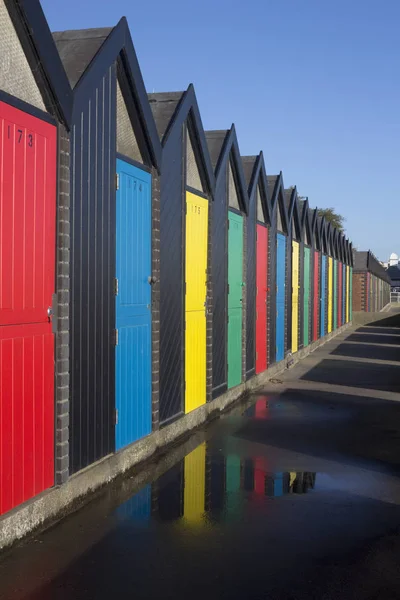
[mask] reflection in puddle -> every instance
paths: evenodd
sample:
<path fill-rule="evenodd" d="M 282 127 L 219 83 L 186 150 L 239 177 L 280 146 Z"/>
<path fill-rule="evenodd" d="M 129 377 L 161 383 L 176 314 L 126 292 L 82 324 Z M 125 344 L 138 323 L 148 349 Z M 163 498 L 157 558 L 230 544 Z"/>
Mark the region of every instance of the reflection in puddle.
<path fill-rule="evenodd" d="M 252 418 L 261 419 L 270 419 L 269 400 L 264 397 L 260 399 L 244 411 L 244 416 Z"/>
<path fill-rule="evenodd" d="M 316 473 L 310 472 L 288 472 L 270 473 L 268 461 L 265 457 L 243 458 L 234 454 L 230 454 L 224 457 L 220 452 L 216 452 L 203 443 L 151 485 L 146 487 L 118 508 L 115 513 L 118 518 L 133 520 L 138 523 L 146 523 L 152 514 L 157 521 L 170 522 L 182 520 L 186 524 L 192 525 L 201 523 L 206 519 L 221 521 L 233 516 L 240 516 L 245 511 L 251 511 L 254 504 L 261 497 L 269 498 L 280 497 L 286 494 L 304 494 L 315 487 Z"/>

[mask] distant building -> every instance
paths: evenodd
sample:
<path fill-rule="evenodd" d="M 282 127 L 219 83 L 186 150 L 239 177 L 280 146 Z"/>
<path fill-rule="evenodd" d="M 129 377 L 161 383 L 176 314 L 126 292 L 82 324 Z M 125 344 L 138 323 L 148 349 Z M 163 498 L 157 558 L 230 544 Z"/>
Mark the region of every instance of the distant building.
<path fill-rule="evenodd" d="M 382 310 L 390 301 L 390 280 L 388 273 L 371 251 L 359 251 L 353 250 L 353 311 L 378 312 Z"/>
<path fill-rule="evenodd" d="M 391 253 L 386 269 L 391 282 L 391 292 L 400 292 L 400 277 L 399 256 L 395 253 Z"/>

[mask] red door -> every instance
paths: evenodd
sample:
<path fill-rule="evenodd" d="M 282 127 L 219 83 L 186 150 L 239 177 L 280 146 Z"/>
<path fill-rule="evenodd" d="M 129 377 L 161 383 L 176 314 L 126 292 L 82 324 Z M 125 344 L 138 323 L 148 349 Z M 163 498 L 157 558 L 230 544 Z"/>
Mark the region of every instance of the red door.
<path fill-rule="evenodd" d="M 315 250 L 314 255 L 314 266 L 313 305 L 313 341 L 316 341 L 318 338 L 318 319 L 319 297 L 319 252 Z"/>
<path fill-rule="evenodd" d="M 342 264 L 340 261 L 338 264 L 338 327 L 342 326 Z"/>
<path fill-rule="evenodd" d="M 267 269 L 268 247 L 268 232 L 267 228 L 261 225 L 257 225 L 256 269 L 256 287 L 257 291 L 256 296 L 256 373 L 260 373 L 266 370 L 267 366 Z"/>
<path fill-rule="evenodd" d="M 55 281 L 56 146 L 57 140 L 56 127 L 0 102 L 0 371 L 0 515 L 54 484 L 54 342 L 48 310 L 52 303 Z"/>

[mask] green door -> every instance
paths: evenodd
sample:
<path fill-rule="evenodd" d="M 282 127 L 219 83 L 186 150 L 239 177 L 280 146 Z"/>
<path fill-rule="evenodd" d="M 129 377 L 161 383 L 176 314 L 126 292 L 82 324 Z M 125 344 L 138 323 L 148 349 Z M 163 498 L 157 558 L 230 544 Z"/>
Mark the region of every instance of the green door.
<path fill-rule="evenodd" d="M 338 297 L 337 290 L 337 284 L 338 278 L 337 274 L 338 268 L 338 264 L 337 260 L 334 260 L 333 277 L 333 295 L 334 307 L 333 330 L 336 330 L 338 326 L 337 319 L 337 295 Z"/>
<path fill-rule="evenodd" d="M 228 371 L 228 388 L 231 388 L 241 383 L 242 379 L 242 308 L 243 286 L 243 217 L 233 212 L 229 211 L 228 260 Z"/>
<path fill-rule="evenodd" d="M 304 250 L 304 347 L 309 346 L 309 319 L 310 311 L 309 313 L 310 293 L 310 267 L 311 253 L 309 248 L 305 247 Z"/>

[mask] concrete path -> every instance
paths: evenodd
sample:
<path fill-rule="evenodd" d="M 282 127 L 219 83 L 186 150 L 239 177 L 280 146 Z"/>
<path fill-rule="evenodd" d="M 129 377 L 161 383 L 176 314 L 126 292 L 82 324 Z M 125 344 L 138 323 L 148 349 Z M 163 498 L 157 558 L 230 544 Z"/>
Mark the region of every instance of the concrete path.
<path fill-rule="evenodd" d="M 271 382 L 259 393 L 152 465 L 108 487 L 96 500 L 52 529 L 10 551 L 0 559 L 0 599 L 5 600 L 142 598 L 201 599 L 335 600 L 366 599 L 390 600 L 400 598 L 400 535 L 400 314 L 389 314 L 377 324 L 349 330 Z"/>

